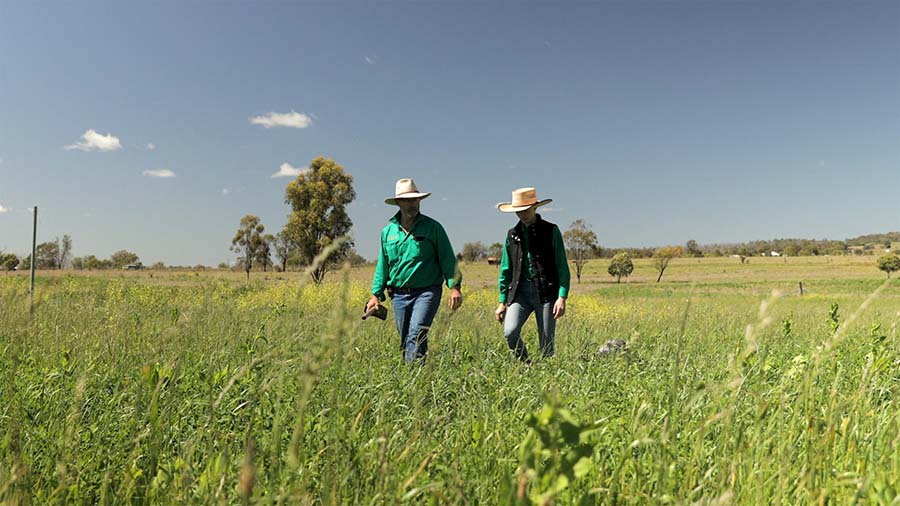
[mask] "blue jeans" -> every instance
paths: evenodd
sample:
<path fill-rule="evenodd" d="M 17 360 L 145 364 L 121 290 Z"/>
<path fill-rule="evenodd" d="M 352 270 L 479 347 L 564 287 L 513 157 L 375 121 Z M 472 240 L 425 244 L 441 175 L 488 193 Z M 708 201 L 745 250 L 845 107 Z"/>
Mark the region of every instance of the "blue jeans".
<path fill-rule="evenodd" d="M 524 342 L 521 338 L 521 330 L 529 315 L 534 311 L 537 323 L 539 338 L 539 345 L 544 357 L 551 357 L 554 353 L 555 321 L 553 317 L 553 306 L 556 300 L 541 304 L 537 288 L 531 280 L 523 280 L 519 285 L 516 291 L 515 299 L 507 308 L 507 312 L 503 322 L 504 328 L 504 334 L 509 348 L 515 352 L 517 358 L 523 361 L 528 361 L 527 349 Z"/>
<path fill-rule="evenodd" d="M 442 291 L 442 285 L 437 285 L 430 287 L 413 289 L 408 293 L 395 292 L 392 299 L 392 306 L 400 338 L 405 362 L 411 362 L 420 358 L 424 358 L 427 352 L 427 333 L 433 321 L 441 301 Z"/>

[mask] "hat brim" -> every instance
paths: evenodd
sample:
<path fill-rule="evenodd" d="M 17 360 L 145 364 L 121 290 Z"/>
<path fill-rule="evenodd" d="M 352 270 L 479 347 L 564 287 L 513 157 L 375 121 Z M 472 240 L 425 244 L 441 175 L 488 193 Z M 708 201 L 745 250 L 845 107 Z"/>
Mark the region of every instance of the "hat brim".
<path fill-rule="evenodd" d="M 424 199 L 431 195 L 430 191 L 425 193 L 417 192 L 410 192 L 412 193 L 401 194 L 403 195 L 387 198 L 385 199 L 385 203 L 389 205 L 397 205 L 397 199 L 410 199 L 415 198 Z"/>
<path fill-rule="evenodd" d="M 535 203 L 523 206 L 513 206 L 512 203 L 500 203 L 496 205 L 497 209 L 501 212 L 507 213 L 511 213 L 523 211 L 535 207 L 539 207 L 551 203 L 553 199 L 545 199 Z"/>

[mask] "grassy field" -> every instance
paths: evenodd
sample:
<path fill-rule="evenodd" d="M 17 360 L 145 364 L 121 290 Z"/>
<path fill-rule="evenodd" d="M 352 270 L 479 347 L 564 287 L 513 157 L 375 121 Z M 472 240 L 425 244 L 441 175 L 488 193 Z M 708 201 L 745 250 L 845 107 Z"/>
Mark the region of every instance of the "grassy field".
<path fill-rule="evenodd" d="M 431 335 L 428 361 L 412 368 L 402 364 L 397 333 L 391 322 L 359 321 L 372 268 L 332 273 L 323 286 L 307 285 L 301 273 L 254 273 L 249 284 L 240 272 L 40 273 L 33 313 L 29 316 L 27 276 L 0 275 L 0 497 L 3 504 L 197 503 L 202 504 L 612 504 L 691 503 L 713 504 L 900 503 L 900 282 L 886 279 L 869 258 L 811 258 L 753 258 L 748 265 L 731 258 L 674 261 L 659 284 L 649 261 L 637 261 L 634 276 L 618 284 L 606 274 L 606 260 L 589 262 L 581 285 L 574 283 L 567 316 L 558 325 L 557 356 L 525 368 L 511 357 L 492 312 L 496 306 L 495 267 L 463 264 L 465 305 L 456 313 L 440 310 Z M 628 340 L 628 351 L 611 357 L 597 356 L 598 347 L 612 337 Z M 529 321 L 523 338 L 534 349 L 537 329 Z"/>

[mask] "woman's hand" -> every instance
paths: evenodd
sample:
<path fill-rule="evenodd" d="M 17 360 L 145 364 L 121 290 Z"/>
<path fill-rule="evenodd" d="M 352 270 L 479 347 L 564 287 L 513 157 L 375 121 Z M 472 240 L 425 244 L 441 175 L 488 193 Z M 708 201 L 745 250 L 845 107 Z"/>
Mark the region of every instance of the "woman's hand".
<path fill-rule="evenodd" d="M 553 307 L 553 316 L 554 320 L 558 320 L 560 318 L 565 314 L 566 310 L 566 298 L 559 297 L 555 303 Z"/>
<path fill-rule="evenodd" d="M 497 321 L 503 323 L 507 309 L 507 305 L 504 303 L 500 303 L 495 312 L 495 318 Z"/>

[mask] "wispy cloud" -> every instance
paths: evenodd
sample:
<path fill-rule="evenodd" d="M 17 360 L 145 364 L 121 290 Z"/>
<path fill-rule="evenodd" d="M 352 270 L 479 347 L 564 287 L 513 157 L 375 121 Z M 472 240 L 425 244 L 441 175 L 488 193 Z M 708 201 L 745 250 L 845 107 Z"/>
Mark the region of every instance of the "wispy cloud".
<path fill-rule="evenodd" d="M 364 59 L 365 62 L 370 65 L 375 65 L 377 62 L 377 58 L 373 56 L 365 56 Z"/>
<path fill-rule="evenodd" d="M 156 145 L 153 143 L 147 143 L 146 145 L 146 149 L 150 150 L 154 150 L 156 149 Z"/>
<path fill-rule="evenodd" d="M 223 196 L 227 196 L 235 193 L 239 193 L 241 190 L 241 188 L 223 188 L 221 192 Z"/>
<path fill-rule="evenodd" d="M 142 172 L 142 175 L 149 177 L 158 178 L 175 178 L 176 174 L 172 170 L 166 169 L 160 169 L 156 170 L 146 170 Z"/>
<path fill-rule="evenodd" d="M 9 209 L 4 207 L 1 203 L 0 206 L 0 214 L 5 213 L 9 211 Z"/>
<path fill-rule="evenodd" d="M 286 162 L 281 165 L 276 173 L 272 174 L 271 178 L 288 177 L 295 177 L 303 173 L 308 168 L 300 168 L 294 167 Z"/>
<path fill-rule="evenodd" d="M 312 118 L 306 114 L 293 111 L 286 113 L 281 113 L 271 112 L 264 115 L 256 116 L 249 118 L 252 124 L 260 125 L 266 128 L 280 127 L 299 128 L 308 128 L 312 123 Z"/>
<path fill-rule="evenodd" d="M 67 150 L 95 151 L 111 151 L 123 148 L 119 139 L 111 134 L 101 135 L 92 129 L 88 129 L 82 136 L 82 141 L 63 147 Z"/>

